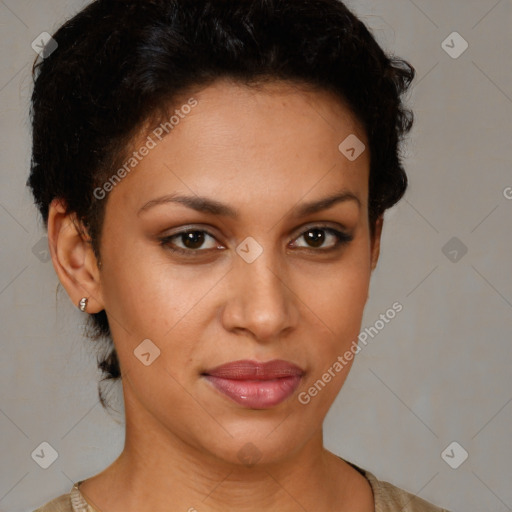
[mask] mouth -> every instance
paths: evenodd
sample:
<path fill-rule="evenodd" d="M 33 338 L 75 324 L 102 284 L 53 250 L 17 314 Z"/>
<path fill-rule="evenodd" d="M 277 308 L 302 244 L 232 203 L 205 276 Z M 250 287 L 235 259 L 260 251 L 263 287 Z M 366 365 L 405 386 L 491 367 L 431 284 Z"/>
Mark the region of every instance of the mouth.
<path fill-rule="evenodd" d="M 201 374 L 216 390 L 243 407 L 255 409 L 266 409 L 276 406 L 284 401 L 293 394 L 299 385 L 305 373 L 303 369 L 292 363 L 282 360 L 272 360 L 265 363 L 248 360 L 235 361 L 207 370 Z"/>

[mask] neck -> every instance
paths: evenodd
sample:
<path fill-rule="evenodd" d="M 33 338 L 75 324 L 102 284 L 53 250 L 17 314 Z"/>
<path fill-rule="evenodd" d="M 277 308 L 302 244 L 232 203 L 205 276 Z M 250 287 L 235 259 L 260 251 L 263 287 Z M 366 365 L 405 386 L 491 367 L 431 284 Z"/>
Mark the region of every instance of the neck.
<path fill-rule="evenodd" d="M 130 402 L 125 399 L 126 433 L 124 449 L 118 458 L 101 473 L 87 480 L 81 485 L 80 490 L 88 502 L 100 512 L 151 510 L 155 512 L 183 511 L 194 512 L 223 512 L 227 510 L 281 512 L 304 510 L 345 510 L 344 505 L 350 503 L 353 497 L 354 470 L 348 464 L 324 449 L 321 425 L 306 443 L 298 448 L 294 453 L 268 463 L 242 464 L 235 456 L 233 462 L 222 459 L 204 448 L 185 442 L 186 436 L 179 436 L 165 428 L 149 414 L 141 415 L 141 408 L 130 408 Z M 360 510 L 356 505 L 349 510 Z"/>

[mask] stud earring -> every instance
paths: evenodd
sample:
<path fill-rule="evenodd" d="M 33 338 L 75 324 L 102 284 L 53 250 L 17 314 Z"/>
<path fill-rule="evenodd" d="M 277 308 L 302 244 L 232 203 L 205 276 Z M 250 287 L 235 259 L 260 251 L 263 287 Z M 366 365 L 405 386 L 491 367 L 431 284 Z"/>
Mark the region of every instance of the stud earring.
<path fill-rule="evenodd" d="M 87 305 L 88 301 L 88 297 L 84 297 L 79 301 L 78 306 L 79 308 L 82 312 L 86 312 Z"/>

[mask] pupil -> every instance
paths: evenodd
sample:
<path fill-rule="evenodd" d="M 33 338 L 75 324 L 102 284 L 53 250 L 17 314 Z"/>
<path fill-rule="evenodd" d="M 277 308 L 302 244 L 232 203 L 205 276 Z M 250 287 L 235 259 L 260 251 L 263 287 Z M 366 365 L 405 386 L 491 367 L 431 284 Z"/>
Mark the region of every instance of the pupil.
<path fill-rule="evenodd" d="M 308 231 L 306 236 L 308 243 L 312 242 L 313 246 L 316 247 L 321 246 L 324 240 L 324 235 L 322 230 L 318 229 L 313 229 Z"/>
<path fill-rule="evenodd" d="M 182 236 L 184 236 L 184 240 L 183 241 L 185 246 L 192 249 L 195 248 L 199 248 L 202 244 L 204 240 L 204 235 L 202 232 L 198 231 L 193 231 L 195 232 L 186 233 Z"/>

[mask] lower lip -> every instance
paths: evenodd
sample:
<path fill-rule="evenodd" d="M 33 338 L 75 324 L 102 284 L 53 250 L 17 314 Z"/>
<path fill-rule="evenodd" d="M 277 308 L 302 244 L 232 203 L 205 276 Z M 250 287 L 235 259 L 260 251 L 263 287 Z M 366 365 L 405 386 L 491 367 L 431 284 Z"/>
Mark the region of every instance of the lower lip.
<path fill-rule="evenodd" d="M 230 398 L 238 404 L 248 408 L 257 409 L 263 409 L 270 408 L 279 404 L 285 400 L 295 392 L 301 380 L 301 376 L 292 376 L 269 380 L 236 380 L 205 375 L 206 379 L 219 391 Z"/>

